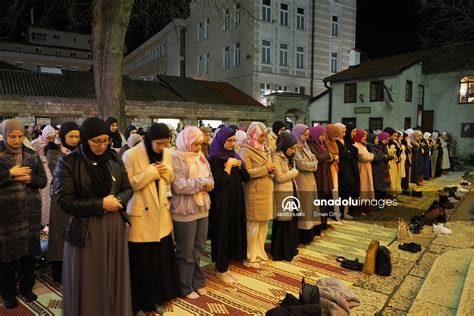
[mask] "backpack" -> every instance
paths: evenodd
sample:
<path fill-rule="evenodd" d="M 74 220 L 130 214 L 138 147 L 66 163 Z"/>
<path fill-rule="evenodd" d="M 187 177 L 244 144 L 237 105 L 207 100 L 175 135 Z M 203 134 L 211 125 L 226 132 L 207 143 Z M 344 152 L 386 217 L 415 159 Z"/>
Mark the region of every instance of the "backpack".
<path fill-rule="evenodd" d="M 385 246 L 380 246 L 377 251 L 376 258 L 376 263 L 375 272 L 377 275 L 384 276 L 390 276 L 391 274 L 392 268 L 390 252 Z"/>

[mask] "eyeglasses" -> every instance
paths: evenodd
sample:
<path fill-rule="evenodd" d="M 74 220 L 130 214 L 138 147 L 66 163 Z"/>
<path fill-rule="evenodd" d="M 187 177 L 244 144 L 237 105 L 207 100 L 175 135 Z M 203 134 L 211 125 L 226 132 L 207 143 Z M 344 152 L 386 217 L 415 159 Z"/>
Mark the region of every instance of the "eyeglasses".
<path fill-rule="evenodd" d="M 103 145 L 107 145 L 111 144 L 111 140 L 99 140 L 89 139 L 94 145 L 98 146 Z"/>

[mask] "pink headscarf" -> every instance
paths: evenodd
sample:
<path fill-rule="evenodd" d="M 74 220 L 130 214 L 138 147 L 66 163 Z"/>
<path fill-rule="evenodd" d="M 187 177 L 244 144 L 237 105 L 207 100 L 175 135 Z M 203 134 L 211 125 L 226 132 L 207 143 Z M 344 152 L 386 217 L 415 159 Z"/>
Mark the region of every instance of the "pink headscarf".
<path fill-rule="evenodd" d="M 353 140 L 358 143 L 361 143 L 362 144 L 361 140 L 367 135 L 367 132 L 364 130 L 357 130 L 355 136 L 354 134 Z"/>
<path fill-rule="evenodd" d="M 265 141 L 262 145 L 257 140 L 267 129 L 265 125 L 263 123 L 259 122 L 252 122 L 249 126 L 247 130 L 248 137 L 248 141 L 249 145 L 255 148 L 263 151 L 267 151 L 268 148 Z"/>
<path fill-rule="evenodd" d="M 191 146 L 197 141 L 201 138 L 203 138 L 203 133 L 198 127 L 192 126 L 186 126 L 178 135 L 176 141 L 177 150 L 184 152 L 191 152 Z"/>
<path fill-rule="evenodd" d="M 314 141 L 320 152 L 327 152 L 327 150 L 323 142 L 320 141 L 320 136 L 326 132 L 326 127 L 322 125 L 318 125 L 316 126 L 311 128 L 310 131 L 310 135 L 311 137 Z"/>
<path fill-rule="evenodd" d="M 390 134 L 386 132 L 383 132 L 379 134 L 378 137 L 380 142 L 382 142 L 382 141 L 387 139 L 390 138 Z"/>

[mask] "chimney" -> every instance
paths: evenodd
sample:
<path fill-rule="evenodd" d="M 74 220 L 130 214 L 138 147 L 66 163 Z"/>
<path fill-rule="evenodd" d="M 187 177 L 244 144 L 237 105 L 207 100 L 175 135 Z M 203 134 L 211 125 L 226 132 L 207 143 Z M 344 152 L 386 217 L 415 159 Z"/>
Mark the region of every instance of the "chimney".
<path fill-rule="evenodd" d="M 351 67 L 358 66 L 360 63 L 360 53 L 359 51 L 355 49 L 351 49 L 349 52 L 349 67 Z"/>

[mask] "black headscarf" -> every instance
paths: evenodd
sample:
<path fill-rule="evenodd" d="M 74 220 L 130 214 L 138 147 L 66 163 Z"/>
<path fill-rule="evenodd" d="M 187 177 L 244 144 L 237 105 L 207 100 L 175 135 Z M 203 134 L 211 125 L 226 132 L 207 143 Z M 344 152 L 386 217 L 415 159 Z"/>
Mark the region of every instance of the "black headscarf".
<path fill-rule="evenodd" d="M 104 197 L 110 194 L 111 186 L 111 175 L 107 163 L 112 156 L 112 152 L 109 144 L 106 151 L 102 155 L 98 156 L 93 153 L 89 145 L 88 140 L 101 135 L 110 135 L 109 125 L 97 117 L 93 117 L 85 120 L 82 124 L 80 130 L 80 138 L 82 151 L 86 158 L 92 161 L 92 164 L 88 164 L 89 168 L 88 172 L 92 180 L 91 183 L 94 187 L 93 190 L 97 197 Z"/>
<path fill-rule="evenodd" d="M 272 126 L 272 131 L 277 135 L 281 128 L 286 127 L 285 123 L 281 121 L 277 120 L 279 121 L 275 121 Z"/>
<path fill-rule="evenodd" d="M 66 136 L 70 131 L 77 130 L 79 131 L 80 129 L 77 123 L 70 121 L 69 122 L 65 122 L 61 124 L 60 133 L 60 138 L 62 145 L 72 151 L 73 150 L 78 146 L 72 146 L 68 145 L 65 139 Z"/>
<path fill-rule="evenodd" d="M 287 156 L 286 151 L 287 153 L 287 150 L 298 142 L 296 137 L 291 133 L 286 132 L 282 132 L 278 137 L 276 143 L 276 150 L 281 152 L 288 158 L 290 169 L 293 165 L 293 161 L 294 155 L 292 156 Z"/>
<path fill-rule="evenodd" d="M 121 148 L 122 146 L 122 139 L 119 131 L 113 132 L 110 131 L 110 126 L 114 123 L 118 123 L 117 119 L 113 117 L 109 117 L 105 122 L 109 131 L 108 136 L 109 134 L 112 140 L 112 147 L 115 148 Z"/>
<path fill-rule="evenodd" d="M 352 137 L 351 136 L 352 131 L 357 127 L 353 125 L 347 125 L 346 127 L 346 131 L 344 139 L 344 142 L 350 145 L 354 144 L 354 141 Z"/>
<path fill-rule="evenodd" d="M 150 163 L 161 162 L 163 153 L 157 153 L 153 150 L 152 145 L 152 140 L 163 139 L 170 139 L 170 133 L 169 129 L 167 125 L 163 123 L 153 123 L 153 125 L 149 128 L 144 141 Z"/>
<path fill-rule="evenodd" d="M 133 130 L 137 130 L 137 128 L 135 126 L 131 125 L 129 125 L 126 129 L 124 135 L 126 140 L 128 140 L 128 139 L 130 135 Z"/>
<path fill-rule="evenodd" d="M 385 132 L 389 134 L 390 134 L 391 137 L 395 132 L 396 134 L 396 132 L 393 128 L 389 127 L 388 127 L 384 129 L 383 132 Z"/>

